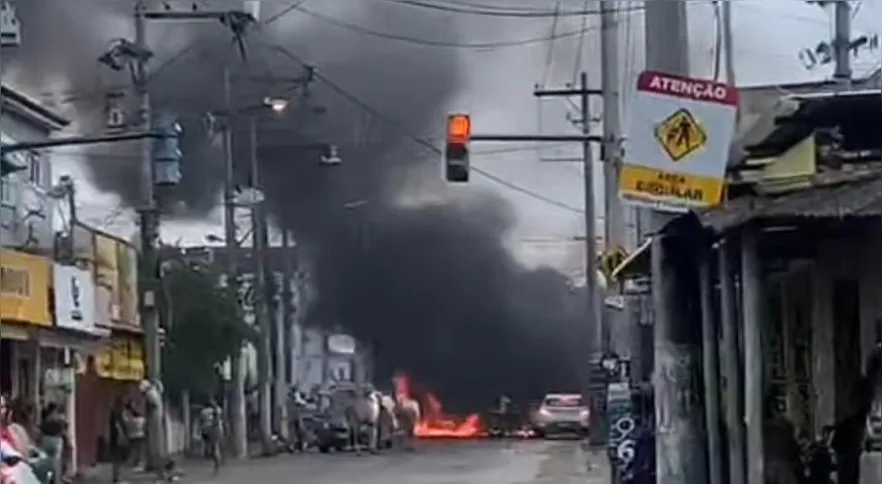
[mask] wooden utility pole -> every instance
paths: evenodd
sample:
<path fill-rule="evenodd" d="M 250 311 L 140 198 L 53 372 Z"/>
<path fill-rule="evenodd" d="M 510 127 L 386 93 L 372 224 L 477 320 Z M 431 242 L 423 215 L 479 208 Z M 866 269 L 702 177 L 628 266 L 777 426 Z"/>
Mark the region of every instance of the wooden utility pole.
<path fill-rule="evenodd" d="M 594 185 L 593 156 L 591 142 L 591 130 L 590 97 L 594 95 L 604 95 L 603 91 L 588 89 L 587 73 L 583 72 L 580 76 L 579 88 L 548 90 L 537 89 L 533 94 L 537 97 L 566 97 L 579 96 L 580 102 L 582 135 L 581 139 L 583 154 L 584 219 L 585 229 L 584 237 L 585 261 L 585 299 L 586 315 L 593 324 L 593 331 L 590 347 L 589 366 L 598 366 L 602 356 L 607 350 L 609 333 L 603 313 L 597 275 L 598 267 L 597 261 L 598 255 L 595 232 L 596 216 Z M 591 405 L 597 428 L 606 428 L 606 422 L 604 413 L 605 383 L 591 381 L 592 370 L 587 369 L 582 373 L 584 377 L 582 393 L 585 399 Z M 606 439 L 596 430 L 592 435 L 592 443 L 599 444 Z M 598 140 L 606 143 L 602 137 Z"/>

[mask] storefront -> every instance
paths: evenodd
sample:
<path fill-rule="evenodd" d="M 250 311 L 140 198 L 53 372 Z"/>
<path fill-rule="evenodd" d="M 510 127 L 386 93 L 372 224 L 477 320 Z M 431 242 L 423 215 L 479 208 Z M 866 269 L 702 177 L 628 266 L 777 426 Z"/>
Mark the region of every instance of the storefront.
<path fill-rule="evenodd" d="M 78 449 L 77 457 L 79 465 L 90 465 L 107 460 L 109 446 L 108 442 L 109 414 L 114 401 L 119 398 L 130 401 L 140 407 L 138 384 L 145 376 L 143 336 L 138 319 L 137 275 L 137 251 L 128 243 L 98 231 L 78 232 L 79 259 L 88 261 L 93 270 L 96 297 L 95 318 L 98 328 L 106 331 L 110 336 L 94 351 L 77 359 L 76 394 L 77 420 L 80 427 L 76 437 Z"/>
<path fill-rule="evenodd" d="M 112 336 L 107 344 L 94 354 L 85 358 L 78 358 L 76 383 L 77 387 L 77 419 L 80 430 L 77 434 L 78 458 L 79 465 L 90 465 L 107 460 L 109 444 L 107 432 L 110 413 L 113 402 L 118 398 L 140 405 L 140 397 L 137 384 L 145 377 L 145 369 L 143 361 L 143 341 L 141 335 L 117 333 Z"/>
<path fill-rule="evenodd" d="M 82 390 L 77 388 L 77 362 L 102 346 L 109 332 L 99 330 L 96 324 L 96 291 L 91 271 L 68 265 L 54 264 L 53 269 L 53 280 L 52 291 L 54 304 L 55 330 L 50 334 L 44 334 L 41 340 L 43 398 L 44 403 L 52 402 L 66 409 L 66 414 L 75 417 L 70 419 L 70 433 L 73 437 L 73 456 L 78 454 L 77 436 L 82 426 L 78 416 L 76 394 Z"/>
<path fill-rule="evenodd" d="M 10 250 L 0 250 L 0 341 L 0 391 L 21 398 L 33 404 L 40 404 L 40 387 L 38 375 L 42 375 L 39 340 L 41 331 L 52 327 L 52 319 L 50 309 L 49 285 L 51 269 L 51 262 L 44 258 Z"/>

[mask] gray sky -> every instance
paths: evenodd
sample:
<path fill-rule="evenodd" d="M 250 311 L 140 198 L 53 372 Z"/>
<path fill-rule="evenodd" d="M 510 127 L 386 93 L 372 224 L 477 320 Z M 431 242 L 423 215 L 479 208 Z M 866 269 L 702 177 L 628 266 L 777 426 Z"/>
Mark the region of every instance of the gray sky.
<path fill-rule="evenodd" d="M 472 113 L 474 132 L 565 133 L 576 130 L 566 120 L 567 110 L 573 111 L 564 100 L 543 101 L 541 105 L 532 97 L 534 83 L 554 87 L 573 81 L 574 72 L 586 68 L 594 85 L 599 86 L 599 33 L 595 30 L 585 34 L 581 59 L 577 55 L 580 38 L 575 37 L 499 49 L 462 49 L 461 58 L 469 66 L 470 82 L 448 109 Z M 472 182 L 496 189 L 515 204 L 521 221 L 512 236 L 511 246 L 527 263 L 546 262 L 562 268 L 580 265 L 579 250 L 574 244 L 549 242 L 583 233 L 582 216 L 574 208 L 582 207 L 582 173 L 578 163 L 540 161 L 544 159 L 578 156 L 578 147 L 554 146 L 539 150 L 529 146 L 474 145 L 471 163 L 511 183 L 559 203 L 552 204 L 475 175 Z M 832 70 L 826 66 L 808 71 L 797 57 L 798 52 L 830 37 L 832 12 L 797 0 L 733 0 L 734 54 L 738 85 L 799 82 L 827 77 Z M 709 2 L 689 0 L 690 58 L 693 75 L 709 77 L 713 71 L 714 19 Z M 620 25 L 620 59 L 624 116 L 627 125 L 627 106 L 636 74 L 641 70 L 643 61 L 643 14 L 636 10 L 623 16 Z M 119 209 L 116 196 L 102 194 L 80 183 L 81 217 L 126 237 L 134 232 L 130 212 Z M 552 18 L 533 19 L 500 19 L 499 27 L 482 38 L 455 40 L 481 42 L 508 41 L 551 36 Z M 165 240 L 201 244 L 207 232 L 222 233 L 220 212 L 204 222 L 168 222 L 162 227 Z M 855 35 L 881 32 L 882 0 L 864 0 L 856 11 L 853 30 Z M 321 5 L 310 8 L 344 20 L 353 0 L 324 0 Z M 879 66 L 880 52 L 862 52 L 854 62 L 855 76 L 866 74 Z M 293 12 L 283 22 L 283 28 L 338 28 Z M 87 174 L 76 166 L 75 159 L 63 159 L 57 154 L 56 174 L 70 173 L 78 180 L 88 180 Z M 576 17 L 559 19 L 557 33 L 579 30 L 582 20 Z M 555 0 L 517 0 L 507 4 L 553 9 Z M 583 8 L 583 0 L 561 0 L 562 10 Z M 482 151 L 502 148 L 524 148 L 517 151 L 493 154 L 478 154 Z M 452 40 L 437 32 L 426 32 L 425 39 Z M 438 133 L 423 133 L 427 138 L 440 136 L 444 120 L 439 118 Z M 636 7 L 642 2 L 619 1 L 620 8 Z M 401 41 L 371 38 L 364 41 L 395 44 Z M 428 49 L 433 47 L 408 45 L 412 49 Z M 594 115 L 600 114 L 600 105 L 595 102 Z M 588 26 L 596 25 L 598 19 L 590 18 Z M 340 79 L 339 83 L 347 87 L 350 80 Z M 602 194 L 598 184 L 597 197 Z"/>

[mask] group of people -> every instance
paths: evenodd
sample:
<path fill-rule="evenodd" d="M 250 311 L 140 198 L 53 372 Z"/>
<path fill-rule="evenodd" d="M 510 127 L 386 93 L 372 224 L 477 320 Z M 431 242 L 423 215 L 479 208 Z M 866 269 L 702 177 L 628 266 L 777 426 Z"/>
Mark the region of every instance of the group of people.
<path fill-rule="evenodd" d="M 68 429 L 68 422 L 61 405 L 54 402 L 48 403 L 41 409 L 38 420 L 34 406 L 20 399 L 11 399 L 5 395 L 0 395 L 0 437 L 4 445 L 4 452 L 14 453 L 18 457 L 29 461 L 34 468 L 34 473 L 48 484 L 57 484 L 65 481 L 68 476 L 72 455 Z"/>
<path fill-rule="evenodd" d="M 350 432 L 350 447 L 359 453 L 363 446 L 370 452 L 375 452 L 386 442 L 391 442 L 396 436 L 405 449 L 413 449 L 414 430 L 420 418 L 419 404 L 414 400 L 401 395 L 394 396 L 378 391 L 370 384 L 360 386 L 329 388 L 313 387 L 309 393 L 304 393 L 295 388 L 289 392 L 289 411 L 291 426 L 291 434 L 300 449 L 304 448 L 308 433 L 303 416 L 308 413 L 321 414 L 326 413 L 333 404 L 333 393 L 343 393 L 347 395 L 342 410 Z"/>

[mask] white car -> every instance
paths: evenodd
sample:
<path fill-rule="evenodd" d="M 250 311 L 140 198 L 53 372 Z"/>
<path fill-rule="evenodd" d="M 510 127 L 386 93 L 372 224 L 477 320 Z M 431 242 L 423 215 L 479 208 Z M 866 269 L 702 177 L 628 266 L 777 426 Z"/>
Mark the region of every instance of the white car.
<path fill-rule="evenodd" d="M 533 417 L 533 427 L 537 436 L 544 437 L 557 433 L 574 433 L 584 437 L 590 430 L 590 411 L 583 401 L 581 395 L 566 393 L 555 393 L 546 395 Z"/>

